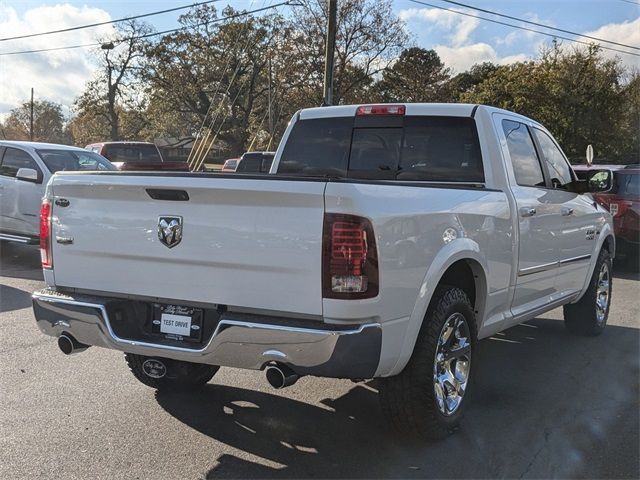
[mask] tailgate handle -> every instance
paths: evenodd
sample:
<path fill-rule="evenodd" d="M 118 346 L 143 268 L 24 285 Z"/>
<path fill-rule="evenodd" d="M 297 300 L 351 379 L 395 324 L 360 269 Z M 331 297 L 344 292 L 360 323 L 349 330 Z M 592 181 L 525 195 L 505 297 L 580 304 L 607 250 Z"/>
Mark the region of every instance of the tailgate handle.
<path fill-rule="evenodd" d="M 155 200 L 176 201 L 189 201 L 189 196 L 187 192 L 183 190 L 165 189 L 146 189 L 146 191 L 151 198 Z"/>

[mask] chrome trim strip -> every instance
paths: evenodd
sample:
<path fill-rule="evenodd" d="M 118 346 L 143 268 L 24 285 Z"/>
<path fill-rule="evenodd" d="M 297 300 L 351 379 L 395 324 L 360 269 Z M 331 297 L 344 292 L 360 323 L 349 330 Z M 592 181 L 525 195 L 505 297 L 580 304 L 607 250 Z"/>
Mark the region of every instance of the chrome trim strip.
<path fill-rule="evenodd" d="M 3 240 L 11 241 L 28 244 L 28 243 L 32 242 L 32 239 L 28 237 L 24 237 L 16 235 L 2 234 L 0 234 L 0 239 Z"/>
<path fill-rule="evenodd" d="M 552 262 L 531 267 L 523 268 L 518 271 L 518 276 L 524 276 L 537 273 L 544 271 L 549 270 L 558 266 L 560 262 L 556 261 L 557 262 Z"/>
<path fill-rule="evenodd" d="M 586 254 L 588 255 L 583 255 L 560 260 L 560 264 L 565 264 L 589 259 L 593 256 L 590 254 Z"/>

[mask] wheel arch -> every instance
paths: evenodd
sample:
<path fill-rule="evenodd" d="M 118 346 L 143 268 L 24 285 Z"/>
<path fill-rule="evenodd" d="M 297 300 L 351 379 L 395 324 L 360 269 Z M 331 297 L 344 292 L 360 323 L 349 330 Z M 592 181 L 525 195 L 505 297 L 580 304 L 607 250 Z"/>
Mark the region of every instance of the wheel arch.
<path fill-rule="evenodd" d="M 486 262 L 477 245 L 469 239 L 460 239 L 444 247 L 436 256 L 434 261 L 427 271 L 405 333 L 402 349 L 394 366 L 387 372 L 377 372 L 382 376 L 388 376 L 397 374 L 403 370 L 411 357 L 421 328 L 426 318 L 426 314 L 436 288 L 441 285 L 450 285 L 463 289 L 470 298 L 476 318 L 477 330 L 480 329 L 484 317 L 488 288 L 488 282 Z"/>

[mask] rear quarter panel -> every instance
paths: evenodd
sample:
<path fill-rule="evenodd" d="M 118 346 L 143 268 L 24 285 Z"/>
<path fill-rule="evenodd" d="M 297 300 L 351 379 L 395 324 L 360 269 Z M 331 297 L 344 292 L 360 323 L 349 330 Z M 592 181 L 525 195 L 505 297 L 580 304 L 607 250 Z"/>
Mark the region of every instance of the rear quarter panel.
<path fill-rule="evenodd" d="M 480 302 L 478 310 L 479 326 L 492 316 L 502 320 L 502 310 L 508 306 L 508 295 L 513 262 L 512 227 L 509 204 L 504 192 L 484 189 L 454 189 L 385 184 L 349 183 L 328 183 L 325 194 L 326 212 L 354 214 L 369 218 L 373 225 L 379 255 L 380 293 L 375 299 L 359 300 L 323 299 L 323 310 L 325 321 L 344 322 L 356 319 L 380 322 L 384 329 L 382 357 L 378 372 L 383 375 L 397 372 L 396 363 L 408 360 L 431 297 L 442 275 L 451 264 L 460 259 L 472 259 L 478 266 L 486 284 L 486 302 Z M 454 229 L 458 238 L 448 243 L 442 238 L 446 229 Z"/>

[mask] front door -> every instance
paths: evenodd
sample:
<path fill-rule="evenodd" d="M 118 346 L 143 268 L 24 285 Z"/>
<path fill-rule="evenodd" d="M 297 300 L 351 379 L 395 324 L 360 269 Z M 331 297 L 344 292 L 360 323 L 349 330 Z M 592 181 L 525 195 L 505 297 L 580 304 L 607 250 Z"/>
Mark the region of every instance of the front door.
<path fill-rule="evenodd" d="M 587 196 L 568 191 L 567 186 L 576 179 L 567 160 L 560 148 L 549 133 L 535 126 L 531 130 L 532 134 L 542 158 L 550 186 L 549 195 L 558 206 L 560 214 L 557 243 L 559 268 L 556 280 L 556 287 L 560 294 L 569 294 L 582 289 L 586 278 L 596 243 L 597 233 L 597 222 L 601 215 L 591 198 Z"/>

